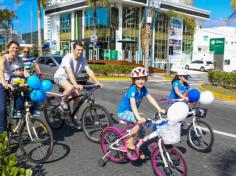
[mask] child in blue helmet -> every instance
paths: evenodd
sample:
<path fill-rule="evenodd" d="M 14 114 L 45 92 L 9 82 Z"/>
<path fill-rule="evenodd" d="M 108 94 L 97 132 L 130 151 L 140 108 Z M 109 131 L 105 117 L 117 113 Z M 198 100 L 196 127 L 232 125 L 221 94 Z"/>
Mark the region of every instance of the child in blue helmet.
<path fill-rule="evenodd" d="M 135 139 L 139 131 L 144 123 L 145 123 L 146 119 L 140 115 L 138 111 L 138 107 L 139 107 L 143 98 L 143 97 L 147 97 L 148 101 L 156 108 L 158 112 L 163 112 L 166 110 L 161 109 L 157 102 L 155 100 L 148 92 L 145 86 L 144 86 L 148 78 L 148 74 L 146 70 L 142 67 L 138 67 L 134 69 L 131 71 L 132 84 L 126 92 L 124 96 L 123 97 L 118 109 L 118 117 L 122 120 L 126 121 L 130 123 L 136 123 L 138 120 L 140 123 L 132 128 L 130 132 L 130 136 L 127 141 L 126 145 L 128 149 L 133 150 L 135 149 Z M 143 159 L 146 157 L 143 155 L 139 158 Z"/>

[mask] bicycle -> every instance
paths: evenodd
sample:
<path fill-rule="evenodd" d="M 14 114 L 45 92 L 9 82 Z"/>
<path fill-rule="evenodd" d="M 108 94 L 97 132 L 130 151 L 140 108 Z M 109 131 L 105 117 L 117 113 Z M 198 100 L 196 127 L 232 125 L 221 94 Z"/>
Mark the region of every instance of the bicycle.
<path fill-rule="evenodd" d="M 15 91 L 19 91 L 24 98 L 24 108 L 21 119 L 13 119 L 14 109 L 14 97 L 13 99 L 14 92 L 10 91 L 7 97 L 7 129 L 9 140 L 14 136 L 12 135 L 18 134 L 18 141 L 21 151 L 26 157 L 31 162 L 39 164 L 45 162 L 50 156 L 53 150 L 53 135 L 51 130 L 49 126 L 42 119 L 34 117 L 31 112 L 32 103 L 29 101 L 29 97 L 27 92 L 29 92 L 29 88 L 26 86 L 22 87 L 14 87 Z"/>
<path fill-rule="evenodd" d="M 45 117 L 50 127 L 54 129 L 61 129 L 64 125 L 65 123 L 73 126 L 77 125 L 75 121 L 75 115 L 79 110 L 81 106 L 85 103 L 87 103 L 87 107 L 84 110 L 81 117 L 82 125 L 81 127 L 86 137 L 91 141 L 99 144 L 102 131 L 107 125 L 111 125 L 113 124 L 111 116 L 107 109 L 103 106 L 95 102 L 95 98 L 93 96 L 93 92 L 102 87 L 95 85 L 85 85 L 83 90 L 86 90 L 79 95 L 70 97 L 67 102 L 69 109 L 69 113 L 63 113 L 60 108 L 61 102 L 61 96 L 52 96 L 47 99 L 44 110 Z M 70 102 L 78 97 L 81 99 L 80 100 L 76 105 L 73 111 L 70 107 Z"/>
<path fill-rule="evenodd" d="M 148 135 L 142 138 L 137 139 L 136 150 L 129 150 L 125 145 L 127 139 L 130 135 L 130 129 L 139 123 L 129 124 L 126 122 L 121 120 L 120 122 L 126 124 L 126 129 L 122 130 L 114 126 L 110 126 L 106 127 L 103 131 L 101 142 L 101 146 L 104 156 L 97 162 L 101 167 L 105 166 L 105 158 L 115 163 L 123 163 L 128 159 L 132 161 L 138 160 L 141 154 L 140 147 L 146 142 L 150 140 L 154 140 L 151 145 L 154 150 L 151 157 L 151 161 L 153 168 L 154 173 L 159 176 L 169 175 L 176 173 L 183 176 L 187 176 L 187 167 L 185 161 L 183 157 L 176 147 L 174 147 L 170 144 L 178 143 L 180 139 L 180 124 L 177 124 L 177 128 L 168 136 L 169 130 L 166 128 L 169 128 L 167 120 L 162 118 L 157 119 L 157 115 L 156 118 L 152 120 L 148 119 L 144 125 L 146 127 L 144 128 L 152 126 L 152 132 Z M 168 133 L 165 133 L 167 129 Z"/>
<path fill-rule="evenodd" d="M 210 152 L 214 143 L 214 135 L 212 127 L 206 122 L 200 119 L 205 118 L 206 118 L 207 110 L 208 109 L 202 108 L 200 106 L 200 102 L 194 102 L 192 108 L 190 108 L 189 114 L 187 118 L 193 117 L 192 118 L 192 122 L 188 125 L 187 132 L 187 141 L 191 148 L 195 149 L 196 151 L 203 152 Z M 185 101 L 182 99 L 161 99 L 161 101 L 167 101 L 172 102 Z"/>

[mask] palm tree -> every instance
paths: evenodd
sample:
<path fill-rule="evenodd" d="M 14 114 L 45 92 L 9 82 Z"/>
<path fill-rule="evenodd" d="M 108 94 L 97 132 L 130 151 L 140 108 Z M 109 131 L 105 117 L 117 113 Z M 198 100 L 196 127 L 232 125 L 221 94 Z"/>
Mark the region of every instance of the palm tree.
<path fill-rule="evenodd" d="M 16 19 L 16 15 L 14 11 L 11 11 L 7 9 L 0 9 L 0 35 L 4 38 L 5 44 L 6 46 L 9 39 L 10 35 L 11 28 L 13 31 L 13 24 L 12 22 L 15 17 Z"/>
<path fill-rule="evenodd" d="M 39 56 L 43 55 L 42 54 L 42 45 L 41 30 L 41 8 L 45 8 L 47 4 L 47 1 L 45 0 L 37 0 L 38 8 L 37 12 L 38 16 L 38 42 Z"/>
<path fill-rule="evenodd" d="M 38 8 L 37 12 L 38 18 L 38 48 L 39 54 L 41 57 L 42 53 L 42 42 L 41 35 L 42 37 L 41 32 L 41 8 L 45 8 L 47 4 L 47 0 L 37 0 L 37 4 Z M 18 3 L 23 0 L 15 0 L 16 3 Z"/>

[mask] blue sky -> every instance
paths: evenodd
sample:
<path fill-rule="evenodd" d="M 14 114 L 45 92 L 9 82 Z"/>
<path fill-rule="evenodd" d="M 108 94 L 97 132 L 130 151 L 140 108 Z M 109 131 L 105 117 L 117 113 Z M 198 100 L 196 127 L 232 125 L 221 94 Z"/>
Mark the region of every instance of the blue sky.
<path fill-rule="evenodd" d="M 21 0 L 21 3 L 17 4 L 16 5 L 15 0 L 0 0 L 0 9 L 7 8 L 10 10 L 12 10 L 16 11 L 18 18 L 14 20 L 14 28 L 18 30 L 18 31 L 22 33 L 29 32 L 31 31 L 30 8 L 32 9 L 32 21 L 33 31 L 37 30 L 37 0 Z M 223 21 L 232 14 L 232 10 L 230 8 L 230 0 L 195 0 L 194 6 L 200 8 L 211 11 L 211 20 L 207 21 L 205 24 L 205 26 L 219 25 L 222 24 L 222 20 Z"/>

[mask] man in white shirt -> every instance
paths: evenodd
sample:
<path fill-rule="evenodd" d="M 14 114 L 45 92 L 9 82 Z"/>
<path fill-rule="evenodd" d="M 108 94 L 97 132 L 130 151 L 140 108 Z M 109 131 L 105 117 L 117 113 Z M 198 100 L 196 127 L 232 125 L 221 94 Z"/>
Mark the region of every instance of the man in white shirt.
<path fill-rule="evenodd" d="M 83 56 L 83 52 L 84 48 L 83 44 L 79 42 L 75 42 L 73 45 L 73 52 L 68 54 L 67 55 L 63 57 L 62 62 L 59 67 L 54 76 L 54 79 L 55 83 L 59 85 L 64 89 L 63 96 L 61 104 L 61 108 L 62 108 L 64 112 L 68 112 L 68 107 L 65 101 L 70 93 L 72 92 L 75 87 L 75 92 L 79 95 L 79 91 L 83 90 L 83 86 L 78 84 L 76 80 L 76 76 L 83 70 L 86 70 L 87 74 L 95 81 L 95 84 L 100 85 L 102 88 L 103 86 L 97 79 L 93 71 L 90 69 L 85 57 Z"/>

